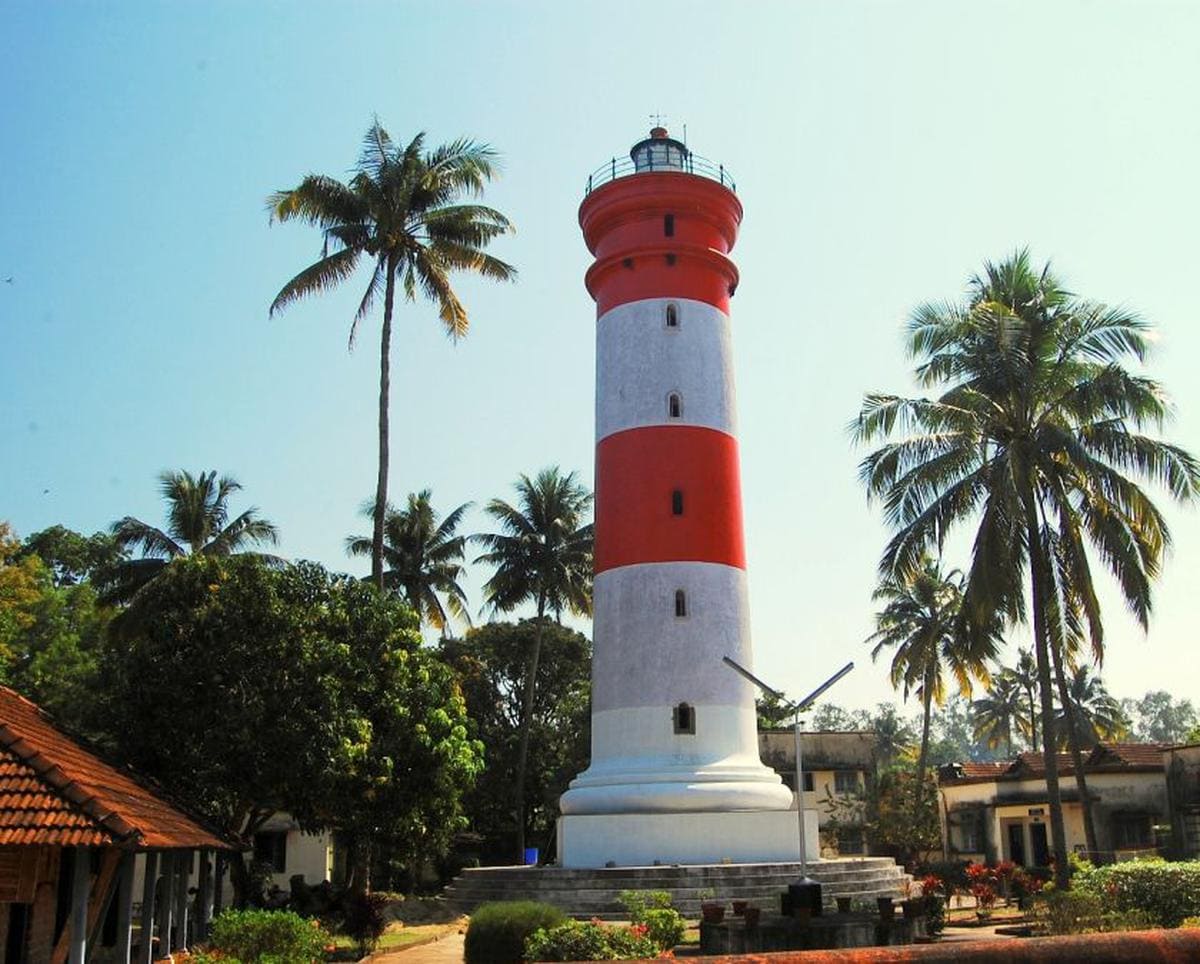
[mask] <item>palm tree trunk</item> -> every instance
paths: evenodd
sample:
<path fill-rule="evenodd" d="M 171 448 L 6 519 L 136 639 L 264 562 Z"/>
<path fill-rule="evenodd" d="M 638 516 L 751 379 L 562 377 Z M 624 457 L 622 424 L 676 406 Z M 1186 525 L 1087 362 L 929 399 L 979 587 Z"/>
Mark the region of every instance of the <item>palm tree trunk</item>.
<path fill-rule="evenodd" d="M 928 759 L 928 752 L 931 721 L 932 695 L 932 667 L 926 671 L 923 686 L 923 720 L 921 740 L 917 769 L 918 784 L 917 795 L 918 803 L 923 802 L 925 793 L 925 778 Z"/>
<path fill-rule="evenodd" d="M 518 863 L 524 863 L 525 839 L 525 790 L 527 763 L 534 702 L 534 691 L 544 630 L 545 596 L 539 592 L 534 643 L 527 666 L 520 729 L 515 794 L 516 840 L 516 852 Z"/>
<path fill-rule="evenodd" d="M 1067 725 L 1067 730 L 1076 784 L 1079 793 L 1083 817 L 1088 858 L 1095 861 L 1098 847 L 1090 798 L 1088 792 L 1080 743 L 1077 714 L 1069 692 L 1062 664 L 1062 655 L 1056 646 L 1052 652 L 1057 689 Z"/>
<path fill-rule="evenodd" d="M 395 266 L 389 258 L 387 272 L 381 342 L 379 410 L 378 415 L 379 446 L 377 483 L 374 508 L 371 562 L 371 580 L 382 592 L 383 588 L 383 558 L 384 526 L 387 496 L 389 461 L 389 403 L 390 381 L 390 342 L 394 300 Z"/>
<path fill-rule="evenodd" d="M 1069 888 L 1069 872 L 1061 796 L 1057 766 L 1057 746 L 1054 738 L 1053 697 L 1045 606 L 1047 579 L 1047 562 L 1037 518 L 1033 493 L 1031 489 L 1023 493 L 1026 519 L 1026 536 L 1030 562 L 1031 594 L 1034 628 L 1035 656 L 1038 674 L 1044 760 L 1053 855 L 1055 866 L 1055 885 L 1062 890 Z"/>

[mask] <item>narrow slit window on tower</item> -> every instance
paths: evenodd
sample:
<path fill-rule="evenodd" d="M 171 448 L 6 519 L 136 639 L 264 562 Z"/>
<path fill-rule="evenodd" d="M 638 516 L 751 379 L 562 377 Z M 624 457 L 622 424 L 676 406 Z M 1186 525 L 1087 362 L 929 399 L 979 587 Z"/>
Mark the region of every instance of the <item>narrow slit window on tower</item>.
<path fill-rule="evenodd" d="M 627 257 L 623 259 L 622 265 L 627 269 L 634 269 L 634 259 L 631 257 Z"/>
<path fill-rule="evenodd" d="M 682 734 L 695 735 L 695 709 L 685 702 L 680 702 L 673 711 L 674 734 Z"/>
<path fill-rule="evenodd" d="M 676 265 L 676 255 L 673 253 L 667 253 L 665 256 L 665 262 L 668 267 Z"/>
<path fill-rule="evenodd" d="M 674 236 L 675 230 L 675 220 L 673 214 L 666 214 L 664 217 L 664 235 L 668 237 Z"/>
<path fill-rule="evenodd" d="M 674 304 L 668 304 L 666 307 L 665 322 L 667 328 L 679 328 L 679 320 L 678 307 Z"/>
<path fill-rule="evenodd" d="M 682 588 L 675 591 L 674 597 L 675 615 L 678 618 L 683 618 L 687 616 L 687 606 L 686 593 Z"/>
<path fill-rule="evenodd" d="M 682 417 L 682 403 L 680 395 L 675 392 L 668 394 L 668 416 L 672 419 L 678 419 Z"/>
<path fill-rule="evenodd" d="M 672 491 L 671 503 L 672 509 L 672 514 L 678 516 L 683 516 L 683 492 L 679 488 Z"/>

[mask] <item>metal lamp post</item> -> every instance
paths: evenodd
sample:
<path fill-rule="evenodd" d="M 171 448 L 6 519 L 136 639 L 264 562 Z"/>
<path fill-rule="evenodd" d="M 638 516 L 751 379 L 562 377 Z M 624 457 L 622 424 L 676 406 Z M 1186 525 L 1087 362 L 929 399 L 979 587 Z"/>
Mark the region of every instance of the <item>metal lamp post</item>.
<path fill-rule="evenodd" d="M 815 912 L 820 913 L 820 885 L 808 880 L 803 771 L 801 740 L 801 714 L 812 706 L 816 699 L 854 668 L 854 662 L 849 662 L 803 699 L 795 702 L 787 700 L 782 692 L 773 688 L 728 656 L 724 656 L 723 661 L 764 693 L 776 699 L 794 714 L 793 729 L 795 745 L 796 770 L 795 777 L 797 800 L 801 877 L 799 888 L 801 892 L 810 887 L 816 887 Z"/>

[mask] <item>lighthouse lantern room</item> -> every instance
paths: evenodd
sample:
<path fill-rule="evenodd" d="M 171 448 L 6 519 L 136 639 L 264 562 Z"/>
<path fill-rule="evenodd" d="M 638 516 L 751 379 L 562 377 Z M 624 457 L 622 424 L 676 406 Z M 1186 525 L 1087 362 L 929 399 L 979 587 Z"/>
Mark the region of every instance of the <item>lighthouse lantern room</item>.
<path fill-rule="evenodd" d="M 559 860 L 566 867 L 796 860 L 800 852 L 793 794 L 759 758 L 752 686 L 722 663 L 724 655 L 752 666 L 730 327 L 730 304 L 739 276 L 731 257 L 743 211 L 725 167 L 698 158 L 660 126 L 632 148 L 629 162 L 611 162 L 591 177 L 578 217 L 593 260 L 584 281 L 597 306 L 596 393 L 596 502 L 591 763 L 560 799 Z M 818 842 L 815 813 L 807 812 L 810 847 Z"/>

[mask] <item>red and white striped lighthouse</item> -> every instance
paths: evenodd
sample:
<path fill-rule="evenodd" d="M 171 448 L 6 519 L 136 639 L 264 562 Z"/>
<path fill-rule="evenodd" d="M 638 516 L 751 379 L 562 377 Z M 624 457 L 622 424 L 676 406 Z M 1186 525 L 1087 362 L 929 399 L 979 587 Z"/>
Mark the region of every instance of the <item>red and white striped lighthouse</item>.
<path fill-rule="evenodd" d="M 560 799 L 559 854 L 564 866 L 796 859 L 799 853 L 792 794 L 758 756 L 753 689 L 721 661 L 727 655 L 747 666 L 751 659 L 729 308 L 739 277 L 730 255 L 743 213 L 731 179 L 723 168 L 701 160 L 659 126 L 630 151 L 630 161 L 614 161 L 591 178 L 578 217 L 593 260 L 585 282 L 597 305 L 596 420 L 596 499 L 592 762 Z"/>

